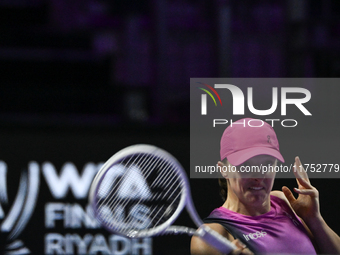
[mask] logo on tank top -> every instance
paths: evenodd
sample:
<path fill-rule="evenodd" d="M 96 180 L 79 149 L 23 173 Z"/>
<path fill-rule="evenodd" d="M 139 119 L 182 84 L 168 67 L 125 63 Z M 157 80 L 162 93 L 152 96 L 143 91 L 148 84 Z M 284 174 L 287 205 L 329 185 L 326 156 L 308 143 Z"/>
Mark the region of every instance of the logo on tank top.
<path fill-rule="evenodd" d="M 288 213 L 284 210 L 283 211 L 288 218 L 292 221 L 295 226 L 299 226 L 301 224 Z"/>
<path fill-rule="evenodd" d="M 246 235 L 244 233 L 243 235 L 246 241 L 247 241 L 260 238 L 266 236 L 267 233 L 263 230 L 259 231 L 258 231 L 254 233 L 250 233 Z"/>

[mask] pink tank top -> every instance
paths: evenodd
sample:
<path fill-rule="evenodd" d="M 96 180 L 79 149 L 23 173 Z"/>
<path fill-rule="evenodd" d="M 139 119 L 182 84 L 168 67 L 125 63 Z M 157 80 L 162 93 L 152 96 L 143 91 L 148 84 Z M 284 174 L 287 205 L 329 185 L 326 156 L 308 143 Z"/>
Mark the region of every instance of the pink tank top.
<path fill-rule="evenodd" d="M 300 220 L 291 209 L 286 202 L 279 198 L 271 195 L 271 210 L 267 213 L 257 216 L 247 216 L 229 210 L 223 207 L 220 207 L 214 210 L 204 221 L 206 223 L 218 223 L 225 227 L 226 230 L 242 242 L 252 251 L 256 254 L 317 254 L 310 239 L 308 236 L 306 231 Z"/>

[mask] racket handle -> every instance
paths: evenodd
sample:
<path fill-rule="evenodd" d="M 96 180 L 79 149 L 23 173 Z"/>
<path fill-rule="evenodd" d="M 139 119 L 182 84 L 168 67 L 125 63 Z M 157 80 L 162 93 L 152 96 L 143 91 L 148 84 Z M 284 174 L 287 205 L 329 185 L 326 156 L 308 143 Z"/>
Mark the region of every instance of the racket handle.
<path fill-rule="evenodd" d="M 218 233 L 207 226 L 203 225 L 197 230 L 197 235 L 210 245 L 214 247 L 222 253 L 224 254 L 228 254 L 229 253 L 233 250 L 237 249 L 237 247 L 227 239 Z"/>

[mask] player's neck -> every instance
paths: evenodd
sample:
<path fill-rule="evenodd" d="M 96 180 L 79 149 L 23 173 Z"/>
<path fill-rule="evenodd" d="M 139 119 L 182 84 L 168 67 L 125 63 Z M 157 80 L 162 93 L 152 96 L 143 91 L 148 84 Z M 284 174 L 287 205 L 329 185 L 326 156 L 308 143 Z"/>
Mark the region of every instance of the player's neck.
<path fill-rule="evenodd" d="M 223 205 L 223 207 L 224 207 L 234 212 L 249 216 L 256 216 L 264 214 L 270 211 L 270 197 L 267 199 L 263 201 L 254 201 L 250 202 L 248 201 L 242 201 L 242 199 L 239 199 L 235 194 L 233 195 L 229 193 L 227 199 Z"/>

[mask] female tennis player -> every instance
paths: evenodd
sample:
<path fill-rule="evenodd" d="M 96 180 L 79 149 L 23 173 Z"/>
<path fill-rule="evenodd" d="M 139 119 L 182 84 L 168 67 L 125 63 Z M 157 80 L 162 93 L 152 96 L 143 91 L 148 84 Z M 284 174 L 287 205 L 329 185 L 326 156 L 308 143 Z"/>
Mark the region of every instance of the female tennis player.
<path fill-rule="evenodd" d="M 259 169 L 268 166 L 276 167 L 277 160 L 285 162 L 280 152 L 277 137 L 272 127 L 267 123 L 260 127 L 252 127 L 248 125 L 250 120 L 256 121 L 248 118 L 237 121 L 227 128 L 222 135 L 220 152 L 221 160 L 217 164 L 227 170 L 233 169 L 235 170 L 222 172 L 223 176 L 219 181 L 221 194 L 225 201 L 221 207 L 217 208 L 204 220 L 205 224 L 235 243 L 238 249 L 233 251 L 232 254 L 321 254 L 340 254 L 340 238 L 326 223 L 320 214 L 318 190 L 312 186 L 306 172 L 298 170 L 303 168 L 299 157 L 295 157 L 294 172 L 299 187 L 293 189 L 298 195 L 297 200 L 288 187 L 283 187 L 281 191 L 272 191 L 276 173 L 256 174 L 244 171 L 255 166 Z M 193 236 L 191 242 L 191 255 L 216 254 L 222 254 L 208 245 L 197 236 Z"/>

